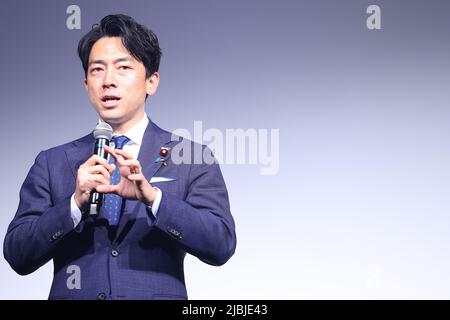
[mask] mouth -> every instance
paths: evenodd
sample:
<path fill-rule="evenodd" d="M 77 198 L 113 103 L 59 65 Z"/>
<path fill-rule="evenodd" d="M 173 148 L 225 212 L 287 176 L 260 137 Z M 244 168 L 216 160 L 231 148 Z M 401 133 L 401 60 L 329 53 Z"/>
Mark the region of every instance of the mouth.
<path fill-rule="evenodd" d="M 116 106 L 121 99 L 122 98 L 114 95 L 105 95 L 101 97 L 101 99 L 103 106 L 108 107 L 112 107 Z"/>

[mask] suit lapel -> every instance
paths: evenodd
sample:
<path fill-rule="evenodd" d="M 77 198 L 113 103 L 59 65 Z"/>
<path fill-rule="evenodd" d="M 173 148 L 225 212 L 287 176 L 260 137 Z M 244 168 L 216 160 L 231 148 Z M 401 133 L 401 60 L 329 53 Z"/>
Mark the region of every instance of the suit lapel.
<path fill-rule="evenodd" d="M 85 162 L 93 153 L 94 144 L 95 140 L 92 133 L 78 140 L 74 141 L 72 147 L 70 147 L 65 151 L 69 165 L 71 170 L 75 180 L 76 179 L 79 166 Z"/>
<path fill-rule="evenodd" d="M 161 166 L 163 162 L 155 162 L 155 160 L 159 155 L 161 148 L 171 141 L 170 133 L 165 132 L 160 129 L 150 121 L 145 131 L 143 140 L 142 145 L 138 157 L 139 162 L 140 162 L 143 169 L 143 173 L 149 181 Z"/>

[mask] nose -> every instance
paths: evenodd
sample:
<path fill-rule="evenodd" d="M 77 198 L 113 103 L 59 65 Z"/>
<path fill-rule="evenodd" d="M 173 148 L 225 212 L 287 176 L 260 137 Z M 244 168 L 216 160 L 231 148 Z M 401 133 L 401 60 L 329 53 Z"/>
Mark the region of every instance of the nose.
<path fill-rule="evenodd" d="M 105 72 L 103 84 L 103 88 L 116 87 L 117 87 L 116 77 L 114 72 L 113 68 L 107 68 Z"/>

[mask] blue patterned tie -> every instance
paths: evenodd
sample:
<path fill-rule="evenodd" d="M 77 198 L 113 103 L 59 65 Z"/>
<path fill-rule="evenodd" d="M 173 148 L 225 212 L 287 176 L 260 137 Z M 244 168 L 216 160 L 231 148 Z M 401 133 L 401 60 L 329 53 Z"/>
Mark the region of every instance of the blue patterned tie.
<path fill-rule="evenodd" d="M 104 213 L 110 225 L 117 225 L 119 220 L 122 204 L 122 197 L 113 193 L 109 193 L 104 195 L 103 207 Z M 115 145 L 115 149 L 122 149 L 125 144 L 131 140 L 127 137 L 122 135 L 123 136 L 115 136 L 112 140 Z M 110 178 L 111 185 L 116 185 L 120 182 L 121 174 L 117 165 Z M 114 158 L 110 155 L 109 162 L 111 164 L 115 164 Z"/>

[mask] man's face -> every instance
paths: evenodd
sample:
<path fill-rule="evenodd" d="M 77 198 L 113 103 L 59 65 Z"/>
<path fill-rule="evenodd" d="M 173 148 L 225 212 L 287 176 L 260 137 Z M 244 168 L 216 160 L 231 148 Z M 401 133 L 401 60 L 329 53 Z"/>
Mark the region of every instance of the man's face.
<path fill-rule="evenodd" d="M 156 91 L 159 79 L 157 72 L 147 79 L 145 67 L 142 62 L 135 59 L 124 46 L 120 37 L 103 37 L 94 44 L 90 52 L 88 68 L 85 84 L 90 100 L 101 118 L 115 128 L 120 129 L 127 130 L 141 119 L 144 114 L 146 94 L 153 95 Z"/>

